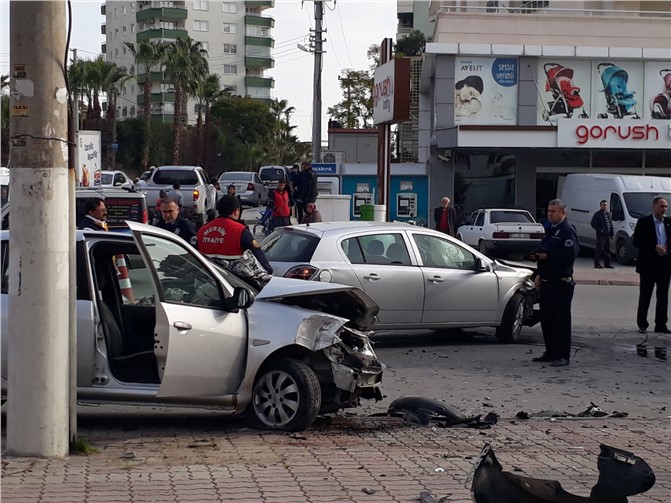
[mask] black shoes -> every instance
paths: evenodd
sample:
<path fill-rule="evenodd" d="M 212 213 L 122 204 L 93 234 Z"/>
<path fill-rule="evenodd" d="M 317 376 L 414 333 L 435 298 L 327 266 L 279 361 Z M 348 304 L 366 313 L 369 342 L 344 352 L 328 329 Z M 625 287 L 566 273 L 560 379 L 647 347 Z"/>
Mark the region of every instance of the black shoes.
<path fill-rule="evenodd" d="M 639 327 L 638 332 L 642 334 L 646 334 L 647 332 L 647 328 Z"/>
<path fill-rule="evenodd" d="M 532 362 L 552 362 L 556 360 L 556 358 L 547 354 L 548 353 L 544 353 L 541 356 L 532 358 Z"/>
<path fill-rule="evenodd" d="M 662 326 L 660 327 L 655 327 L 655 330 L 654 330 L 656 333 L 671 334 L 671 330 L 669 330 L 666 326 Z"/>
<path fill-rule="evenodd" d="M 614 267 L 610 265 L 606 265 L 605 268 L 611 269 L 615 268 Z"/>
<path fill-rule="evenodd" d="M 602 269 L 604 267 L 599 264 L 595 264 L 594 267 L 594 268 L 598 269 Z"/>
<path fill-rule="evenodd" d="M 560 358 L 551 362 L 550 365 L 552 367 L 558 367 L 569 366 L 569 360 L 565 358 Z"/>

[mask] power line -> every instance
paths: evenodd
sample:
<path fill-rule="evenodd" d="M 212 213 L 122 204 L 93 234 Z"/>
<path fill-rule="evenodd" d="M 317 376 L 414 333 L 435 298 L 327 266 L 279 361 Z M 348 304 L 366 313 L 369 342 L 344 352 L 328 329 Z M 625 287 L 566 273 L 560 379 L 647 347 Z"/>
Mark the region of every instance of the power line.
<path fill-rule="evenodd" d="M 341 28 L 341 32 L 343 37 L 343 41 L 345 45 L 347 55 L 350 66 L 351 67 L 353 66 L 348 48 L 347 39 L 345 35 L 343 22 L 342 21 L 341 15 L 340 8 L 337 8 L 338 15 Z M 336 6 L 334 6 L 335 10 Z"/>

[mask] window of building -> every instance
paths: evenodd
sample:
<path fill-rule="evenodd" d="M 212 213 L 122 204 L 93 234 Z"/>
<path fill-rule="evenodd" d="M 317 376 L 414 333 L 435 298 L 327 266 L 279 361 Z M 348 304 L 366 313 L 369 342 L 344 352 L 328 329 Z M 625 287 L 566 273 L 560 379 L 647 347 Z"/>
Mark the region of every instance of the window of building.
<path fill-rule="evenodd" d="M 131 33 L 135 33 L 135 24 L 133 23 L 131 23 L 130 27 L 130 31 Z"/>
<path fill-rule="evenodd" d="M 136 91 L 135 85 L 133 85 L 131 89 L 132 89 L 131 92 L 134 96 L 135 95 Z"/>
<path fill-rule="evenodd" d="M 122 110 L 122 116 L 125 117 L 128 115 L 128 108 L 124 106 Z"/>
<path fill-rule="evenodd" d="M 119 55 L 119 49 L 117 48 L 115 48 L 115 57 L 118 57 Z"/>
<path fill-rule="evenodd" d="M 658 168 L 668 168 L 671 164 L 671 151 L 665 150 L 646 150 L 645 153 L 645 168 L 651 168 L 653 167 Z"/>
<path fill-rule="evenodd" d="M 271 92 L 270 88 L 252 87 L 247 87 L 247 96 L 252 98 L 263 99 L 271 99 Z"/>
<path fill-rule="evenodd" d="M 127 27 L 124 25 L 122 28 L 122 32 L 125 33 L 127 32 Z"/>
<path fill-rule="evenodd" d="M 636 167 L 642 166 L 642 150 L 633 150 L 629 151 L 625 150 L 619 150 L 594 149 L 592 153 L 592 167 L 597 168 Z"/>
<path fill-rule="evenodd" d="M 251 25 L 246 25 L 246 35 L 250 36 L 265 37 L 270 37 L 270 28 L 266 27 Z"/>
<path fill-rule="evenodd" d="M 114 36 L 115 38 L 119 38 L 118 37 L 119 30 L 117 29 L 115 29 Z"/>
<path fill-rule="evenodd" d="M 122 47 L 122 53 L 123 55 L 127 54 L 127 46 L 124 44 Z"/>
<path fill-rule="evenodd" d="M 114 8 L 114 17 L 117 18 L 118 18 L 119 12 L 118 8 Z"/>
<path fill-rule="evenodd" d="M 202 20 L 194 20 L 193 25 L 194 32 L 195 31 L 200 31 L 204 32 L 208 31 L 208 21 Z"/>
<path fill-rule="evenodd" d="M 268 47 L 249 45 L 246 48 L 246 56 L 252 57 L 256 57 L 269 58 L 271 57 L 271 49 L 272 48 Z"/>
<path fill-rule="evenodd" d="M 135 116 L 136 110 L 135 106 L 131 106 L 130 109 L 130 114 L 131 116 Z"/>
<path fill-rule="evenodd" d="M 222 6 L 224 14 L 225 13 L 229 13 L 234 14 L 238 12 L 238 4 L 235 2 L 223 2 Z"/>
<path fill-rule="evenodd" d="M 123 5 L 125 6 L 122 6 L 122 15 L 126 15 L 127 11 L 127 6 Z"/>
<path fill-rule="evenodd" d="M 130 5 L 130 10 L 131 12 L 135 12 L 135 2 L 131 2 Z"/>
<path fill-rule="evenodd" d="M 226 74 L 237 74 L 237 65 L 234 65 L 224 64 L 224 69 L 223 73 Z"/>
<path fill-rule="evenodd" d="M 237 54 L 237 45 L 235 44 L 229 44 L 225 43 L 224 45 L 223 43 L 223 52 L 229 54 Z"/>
<path fill-rule="evenodd" d="M 246 10 L 246 14 L 251 15 L 260 16 L 261 14 L 261 9 L 257 7 L 247 7 Z"/>
<path fill-rule="evenodd" d="M 237 33 L 237 24 L 231 23 L 223 23 L 223 27 L 222 32 L 225 33 L 229 33 L 233 34 Z"/>
<path fill-rule="evenodd" d="M 224 85 L 223 90 L 223 91 L 231 94 L 232 95 L 237 95 L 238 93 L 237 86 L 233 85 Z"/>
<path fill-rule="evenodd" d="M 201 41 L 200 43 L 203 50 L 209 52 L 209 42 L 205 41 Z"/>
<path fill-rule="evenodd" d="M 209 9 L 208 0 L 194 0 L 193 9 L 195 10 L 204 11 L 208 11 Z"/>

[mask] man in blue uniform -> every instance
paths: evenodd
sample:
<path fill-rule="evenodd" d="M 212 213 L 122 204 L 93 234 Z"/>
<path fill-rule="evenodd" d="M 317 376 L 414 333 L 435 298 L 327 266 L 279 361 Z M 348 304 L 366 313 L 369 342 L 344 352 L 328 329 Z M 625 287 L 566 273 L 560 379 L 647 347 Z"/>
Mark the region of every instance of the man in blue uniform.
<path fill-rule="evenodd" d="M 167 230 L 176 234 L 195 247 L 196 245 L 196 237 L 197 231 L 195 225 L 190 221 L 180 216 L 180 210 L 177 202 L 167 197 L 161 204 L 161 209 L 162 219 L 156 225 L 160 228 Z"/>
<path fill-rule="evenodd" d="M 574 264 L 578 248 L 577 237 L 572 227 L 566 219 L 565 210 L 566 206 L 563 201 L 556 199 L 549 202 L 547 216 L 550 225 L 547 229 L 540 248 L 530 255 L 531 260 L 537 261 L 537 275 L 535 279 L 536 285 L 540 290 L 541 325 L 545 346 L 545 351 L 542 356 L 533 358 L 533 362 L 549 362 L 554 367 L 568 366 L 570 359 L 571 337 L 571 306 L 575 285 L 572 277 Z"/>

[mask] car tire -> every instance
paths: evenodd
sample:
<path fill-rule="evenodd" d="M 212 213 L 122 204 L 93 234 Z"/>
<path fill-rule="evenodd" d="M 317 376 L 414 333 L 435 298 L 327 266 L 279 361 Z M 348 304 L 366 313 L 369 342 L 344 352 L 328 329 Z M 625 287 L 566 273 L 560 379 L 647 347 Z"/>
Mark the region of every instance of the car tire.
<path fill-rule="evenodd" d="M 306 364 L 298 360 L 287 358 L 280 358 L 264 366 L 258 374 L 253 387 L 251 400 L 246 411 L 247 420 L 254 428 L 294 432 L 305 430 L 313 423 L 320 409 L 322 400 L 320 384 L 314 371 Z"/>
<path fill-rule="evenodd" d="M 506 306 L 503 315 L 501 325 L 496 330 L 496 337 L 499 342 L 504 343 L 513 343 L 518 337 L 522 328 L 524 320 L 524 298 L 520 293 L 515 293 Z"/>
<path fill-rule="evenodd" d="M 628 249 L 624 240 L 621 239 L 617 241 L 616 248 L 616 254 L 617 262 L 622 265 L 631 265 L 634 261 L 629 253 Z"/>
<path fill-rule="evenodd" d="M 478 249 L 480 253 L 484 255 L 489 256 L 489 250 L 486 245 L 484 241 L 485 240 L 480 240 L 478 244 Z"/>

